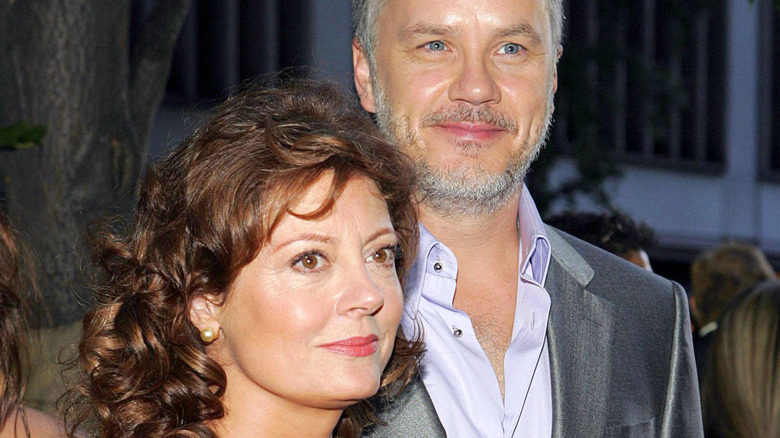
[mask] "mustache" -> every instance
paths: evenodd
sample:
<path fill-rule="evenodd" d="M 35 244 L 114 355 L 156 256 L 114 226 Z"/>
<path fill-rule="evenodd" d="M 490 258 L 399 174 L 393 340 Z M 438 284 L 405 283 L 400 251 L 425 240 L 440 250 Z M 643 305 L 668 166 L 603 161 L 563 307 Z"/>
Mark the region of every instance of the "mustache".
<path fill-rule="evenodd" d="M 422 122 L 422 126 L 435 126 L 447 122 L 459 122 L 482 123 L 496 127 L 515 135 L 518 133 L 518 126 L 517 121 L 505 114 L 485 106 L 473 107 L 462 103 L 456 106 L 430 112 L 424 115 Z"/>

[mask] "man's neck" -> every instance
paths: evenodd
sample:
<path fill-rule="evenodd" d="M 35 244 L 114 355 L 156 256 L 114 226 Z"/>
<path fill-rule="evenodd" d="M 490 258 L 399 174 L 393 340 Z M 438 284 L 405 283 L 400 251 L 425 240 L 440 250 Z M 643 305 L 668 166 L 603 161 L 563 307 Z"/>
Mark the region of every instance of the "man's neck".
<path fill-rule="evenodd" d="M 492 255 L 501 256 L 514 249 L 516 256 L 519 240 L 519 231 L 517 225 L 517 216 L 519 201 L 519 195 L 514 197 L 505 205 L 497 211 L 481 215 L 443 215 L 423 204 L 420 208 L 419 213 L 420 221 L 430 233 L 452 250 L 458 260 L 458 265 L 470 264 L 471 259 L 484 260 Z"/>

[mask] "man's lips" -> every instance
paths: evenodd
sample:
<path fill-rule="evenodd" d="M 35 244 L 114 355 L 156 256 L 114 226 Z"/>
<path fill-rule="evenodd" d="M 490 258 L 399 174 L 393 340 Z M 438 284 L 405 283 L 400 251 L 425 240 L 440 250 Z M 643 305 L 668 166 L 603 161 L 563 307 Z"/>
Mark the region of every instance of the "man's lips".
<path fill-rule="evenodd" d="M 351 356 L 360 357 L 372 355 L 377 351 L 378 345 L 378 337 L 374 334 L 362 337 L 353 337 L 326 344 L 321 345 L 319 346 L 335 353 Z"/>
<path fill-rule="evenodd" d="M 495 125 L 483 123 L 465 122 L 445 122 L 434 125 L 459 139 L 473 141 L 489 141 L 505 133 L 505 130 Z"/>

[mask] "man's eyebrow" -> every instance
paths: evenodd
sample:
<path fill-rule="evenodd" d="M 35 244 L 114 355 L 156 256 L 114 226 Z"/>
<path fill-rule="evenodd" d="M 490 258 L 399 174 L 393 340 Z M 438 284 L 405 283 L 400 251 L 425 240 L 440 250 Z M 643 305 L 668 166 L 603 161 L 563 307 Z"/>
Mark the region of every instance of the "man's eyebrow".
<path fill-rule="evenodd" d="M 525 23 L 519 23 L 512 26 L 496 30 L 494 33 L 496 37 L 509 37 L 521 35 L 525 36 L 531 39 L 535 44 L 542 44 L 542 38 L 539 32 L 532 25 Z"/>
<path fill-rule="evenodd" d="M 442 36 L 453 35 L 457 33 L 455 29 L 451 26 L 443 25 L 438 25 L 420 22 L 410 26 L 406 27 L 401 30 L 399 34 L 401 40 L 406 41 L 421 36 Z"/>

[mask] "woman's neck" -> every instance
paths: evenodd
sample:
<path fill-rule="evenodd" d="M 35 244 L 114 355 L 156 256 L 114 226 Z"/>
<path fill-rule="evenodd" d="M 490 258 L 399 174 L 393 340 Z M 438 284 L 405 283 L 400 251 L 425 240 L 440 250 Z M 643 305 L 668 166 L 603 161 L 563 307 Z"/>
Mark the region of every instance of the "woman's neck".
<path fill-rule="evenodd" d="M 212 425 L 220 438 L 232 438 L 241 437 L 254 438 L 277 437 L 315 437 L 330 438 L 343 410 L 336 409 L 330 410 L 303 406 L 267 392 L 259 397 L 247 397 L 227 391 L 223 400 L 226 413 L 224 417 Z"/>

